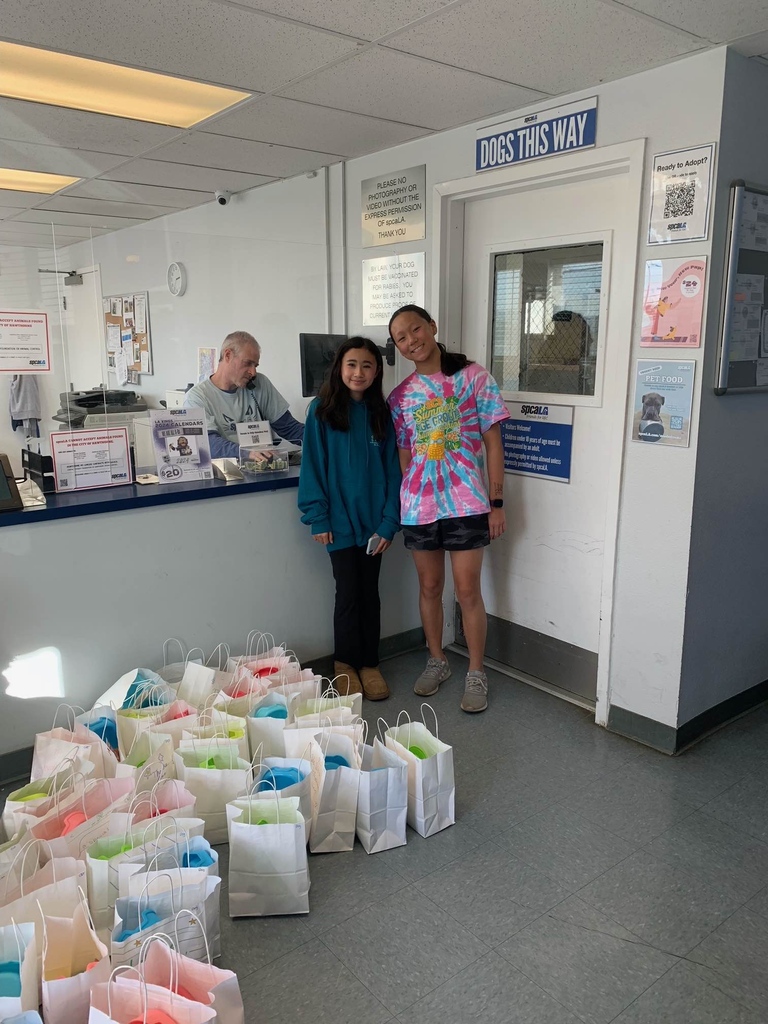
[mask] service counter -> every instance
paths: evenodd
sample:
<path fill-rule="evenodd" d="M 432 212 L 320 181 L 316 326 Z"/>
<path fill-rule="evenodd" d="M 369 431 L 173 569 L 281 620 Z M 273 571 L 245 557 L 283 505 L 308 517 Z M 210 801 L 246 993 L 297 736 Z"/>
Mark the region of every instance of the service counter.
<path fill-rule="evenodd" d="M 124 672 L 139 666 L 154 668 L 162 664 L 163 640 L 174 636 L 209 653 L 222 641 L 241 654 L 249 630 L 268 632 L 288 644 L 305 664 L 332 651 L 333 580 L 328 555 L 301 523 L 296 503 L 298 469 L 268 480 L 118 487 L 51 496 L 47 508 L 0 515 L 0 577 L 3 595 L 0 634 L 0 672 L 16 657 L 50 646 L 61 654 L 63 693 L 60 698 L 22 700 L 0 693 L 0 754 L 30 745 L 36 732 L 47 728 L 60 701 L 87 707 Z M 398 537 L 384 557 L 381 579 L 382 638 L 413 632 L 419 628 L 418 589 L 412 562 Z"/>

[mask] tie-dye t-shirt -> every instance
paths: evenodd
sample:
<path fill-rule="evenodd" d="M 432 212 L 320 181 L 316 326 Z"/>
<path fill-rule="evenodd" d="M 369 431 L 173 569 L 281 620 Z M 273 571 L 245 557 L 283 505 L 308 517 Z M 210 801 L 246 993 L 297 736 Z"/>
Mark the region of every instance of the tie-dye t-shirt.
<path fill-rule="evenodd" d="M 451 376 L 440 373 L 428 376 L 414 373 L 393 390 L 388 399 L 394 422 L 398 448 L 411 450 L 412 460 L 403 478 L 401 488 L 401 521 L 403 525 L 425 525 L 441 519 L 461 517 L 485 513 L 490 509 L 484 473 L 482 434 L 509 415 L 494 379 L 479 363 L 471 363 Z"/>

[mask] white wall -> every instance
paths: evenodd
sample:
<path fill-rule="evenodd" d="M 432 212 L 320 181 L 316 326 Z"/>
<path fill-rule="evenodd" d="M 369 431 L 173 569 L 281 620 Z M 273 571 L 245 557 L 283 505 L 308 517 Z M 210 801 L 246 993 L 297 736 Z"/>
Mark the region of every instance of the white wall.
<path fill-rule="evenodd" d="M 148 291 L 155 375 L 142 377 L 138 390 L 154 408 L 167 391 L 196 381 L 197 347 L 219 347 L 224 337 L 236 328 L 252 332 L 262 344 L 262 369 L 291 404 L 293 413 L 301 419 L 308 401 L 302 399 L 298 336 L 301 331 L 325 332 L 327 328 L 326 289 L 326 248 L 323 175 L 312 178 L 300 177 L 235 196 L 227 207 L 212 203 L 73 246 L 69 251 L 70 261 L 100 264 L 103 295 Z M 185 295 L 173 298 L 166 285 L 167 266 L 173 261 L 184 263 L 189 281 Z M 116 387 L 115 375 L 110 374 L 110 386 Z"/>
<path fill-rule="evenodd" d="M 162 641 L 173 635 L 209 654 L 219 642 L 230 643 L 233 652 L 242 653 L 250 629 L 271 632 L 295 651 L 304 664 L 332 651 L 333 581 L 329 558 L 298 520 L 295 488 L 4 528 L 0 529 L 0 560 L 3 584 L 3 627 L 0 636 L 0 668 L 16 657 L 48 645 L 61 650 L 65 701 L 87 707 L 123 673 L 133 668 L 162 666 Z M 403 586 L 403 578 L 411 579 L 412 568 L 400 538 L 383 559 L 381 583 L 383 637 L 408 630 L 419 624 L 415 586 Z M 30 745 L 36 732 L 49 728 L 58 700 L 22 700 L 6 696 L 0 687 L 0 753 Z"/>
<path fill-rule="evenodd" d="M 718 397 L 713 392 L 717 351 L 717 329 L 721 303 L 719 287 L 710 289 L 708 338 L 705 354 L 695 490 L 679 724 L 685 723 L 703 711 L 740 692 L 768 679 L 768 631 L 765 624 L 768 605 L 768 546 L 765 539 L 768 516 L 768 478 L 765 471 L 765 453 L 768 448 L 768 394 L 759 393 Z M 729 52 L 727 64 L 718 177 L 718 200 L 709 280 L 723 281 L 729 185 L 736 178 L 768 188 L 768 136 L 755 115 L 768 106 L 768 67 Z"/>
<path fill-rule="evenodd" d="M 691 512 L 696 451 L 696 412 L 691 449 L 658 448 L 627 442 L 623 476 L 615 591 L 614 632 L 610 671 L 610 702 L 670 726 L 676 724 L 685 609 Z M 477 123 L 407 144 L 347 163 L 348 269 L 350 332 L 361 329 L 361 259 L 390 252 L 426 251 L 427 267 L 426 307 L 434 312 L 436 301 L 432 288 L 432 216 L 431 189 L 434 184 L 471 175 L 474 170 L 474 140 Z M 719 49 L 557 100 L 557 104 L 592 95 L 598 95 L 598 146 L 606 145 L 647 137 L 647 168 L 655 153 L 718 141 L 726 49 Z M 360 248 L 360 182 L 369 177 L 421 164 L 426 163 L 428 204 L 426 241 L 364 250 Z M 710 242 L 674 246 L 660 255 L 688 256 L 710 253 Z M 636 294 L 641 294 L 645 258 L 659 258 L 659 247 L 650 249 L 639 239 L 639 271 Z M 637 304 L 635 338 L 626 340 L 632 347 L 632 359 L 646 354 L 637 344 L 642 309 Z M 640 223 L 648 226 L 648 176 Z M 658 494 L 664 497 L 649 510 L 648 494 Z M 370 328 L 370 334 L 383 341 L 385 328 Z M 686 357 L 701 362 L 702 351 L 686 352 Z M 678 113 L 678 97 L 685 97 L 685 115 Z M 695 408 L 700 391 L 701 373 L 697 373 Z M 541 102 L 529 110 L 547 109 Z M 633 397 L 627 393 L 628 410 Z"/>

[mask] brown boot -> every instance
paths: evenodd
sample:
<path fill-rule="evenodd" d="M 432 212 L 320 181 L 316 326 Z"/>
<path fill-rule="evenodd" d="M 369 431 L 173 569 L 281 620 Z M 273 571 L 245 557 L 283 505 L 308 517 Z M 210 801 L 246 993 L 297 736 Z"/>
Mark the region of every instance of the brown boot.
<path fill-rule="evenodd" d="M 340 695 L 345 696 L 352 695 L 358 693 L 363 693 L 363 688 L 360 677 L 357 671 L 348 664 L 336 661 L 334 664 L 334 685 Z"/>
<path fill-rule="evenodd" d="M 369 700 L 373 701 L 387 699 L 390 695 L 390 691 L 378 667 L 373 668 L 365 667 L 360 670 L 360 674 L 364 696 Z"/>

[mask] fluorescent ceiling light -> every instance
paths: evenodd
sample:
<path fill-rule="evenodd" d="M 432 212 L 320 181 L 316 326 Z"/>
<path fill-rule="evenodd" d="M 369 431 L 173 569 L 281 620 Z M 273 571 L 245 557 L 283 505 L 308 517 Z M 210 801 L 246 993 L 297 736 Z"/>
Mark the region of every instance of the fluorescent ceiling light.
<path fill-rule="evenodd" d="M 52 194 L 82 179 L 71 176 L 41 172 L 0 168 L 0 189 L 5 189 L 25 192 Z"/>
<path fill-rule="evenodd" d="M 98 61 L 6 42 L 0 42 L 0 95 L 30 101 L 183 128 L 188 128 L 249 97 L 250 93 Z"/>

